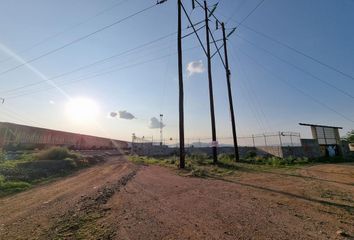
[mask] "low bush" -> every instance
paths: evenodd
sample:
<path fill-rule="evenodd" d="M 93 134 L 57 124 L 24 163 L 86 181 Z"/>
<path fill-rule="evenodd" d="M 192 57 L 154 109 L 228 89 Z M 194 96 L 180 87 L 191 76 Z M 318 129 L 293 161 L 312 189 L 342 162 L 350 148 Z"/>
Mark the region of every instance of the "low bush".
<path fill-rule="evenodd" d="M 245 156 L 246 159 L 253 158 L 255 158 L 257 155 L 258 154 L 254 151 L 248 151 Z"/>
<path fill-rule="evenodd" d="M 230 162 L 235 161 L 235 156 L 234 154 L 230 154 L 222 153 L 218 155 L 218 159 L 221 161 L 226 162 Z"/>
<path fill-rule="evenodd" d="M 77 159 L 79 156 L 77 154 L 70 152 L 67 148 L 59 147 L 52 147 L 48 149 L 41 151 L 41 152 L 34 155 L 35 159 L 40 160 L 63 160 L 66 158 Z"/>
<path fill-rule="evenodd" d="M 1 196 L 5 195 L 22 191 L 27 189 L 31 187 L 31 184 L 26 182 L 20 181 L 7 181 L 5 182 L 0 182 L 0 196 Z"/>
<path fill-rule="evenodd" d="M 336 156 L 332 157 L 322 157 L 311 160 L 316 163 L 335 163 L 350 162 L 354 162 L 354 157 L 348 156 L 344 158 L 343 156 Z"/>
<path fill-rule="evenodd" d="M 19 154 L 15 160 L 6 160 L 0 161 L 0 196 L 2 196 L 27 189 L 34 184 L 42 181 L 69 174 L 81 168 L 89 166 L 104 161 L 104 156 L 89 156 L 85 158 L 76 153 L 74 153 L 65 148 L 58 147 L 54 147 L 34 154 L 24 153 Z"/>
<path fill-rule="evenodd" d="M 210 160 L 210 157 L 205 153 L 193 153 L 188 155 L 187 156 L 187 162 L 188 160 L 194 162 L 195 162 L 199 164 L 204 164 L 208 162 L 206 161 Z"/>
<path fill-rule="evenodd" d="M 4 152 L 0 150 L 0 162 L 1 162 L 5 161 L 6 157 L 5 158 L 5 153 Z"/>
<path fill-rule="evenodd" d="M 6 180 L 5 176 L 1 175 L 0 176 L 0 196 L 1 196 L 12 193 L 17 192 L 28 189 L 31 185 L 30 183 L 19 181 L 6 181 Z"/>
<path fill-rule="evenodd" d="M 206 169 L 202 168 L 195 168 L 191 170 L 191 175 L 195 177 L 200 177 L 204 178 L 208 176 L 208 171 Z"/>

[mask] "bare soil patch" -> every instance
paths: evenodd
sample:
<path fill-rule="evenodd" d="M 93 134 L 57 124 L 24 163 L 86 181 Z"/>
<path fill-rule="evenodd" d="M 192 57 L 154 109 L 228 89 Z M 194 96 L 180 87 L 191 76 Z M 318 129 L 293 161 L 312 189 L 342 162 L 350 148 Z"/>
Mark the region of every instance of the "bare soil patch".
<path fill-rule="evenodd" d="M 37 187 L 16 195 L 0 199 L 0 239 L 353 239 L 354 231 L 354 164 L 327 164 L 288 169 L 257 169 L 249 170 L 245 167 L 239 171 L 222 179 L 183 177 L 179 171 L 157 166 L 148 166 L 136 165 L 126 161 L 123 157 L 113 157 L 106 163 L 81 171 L 74 175 L 58 181 Z"/>

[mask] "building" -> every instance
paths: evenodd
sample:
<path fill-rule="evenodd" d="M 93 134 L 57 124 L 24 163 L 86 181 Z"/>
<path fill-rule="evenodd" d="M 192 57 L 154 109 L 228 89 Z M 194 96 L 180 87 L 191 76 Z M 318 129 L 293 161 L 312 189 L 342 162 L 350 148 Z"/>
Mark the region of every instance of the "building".
<path fill-rule="evenodd" d="M 298 124 L 302 126 L 307 126 L 311 127 L 311 129 L 312 135 L 314 140 L 316 140 L 320 148 L 321 154 L 321 156 L 334 156 L 343 155 L 343 148 L 341 142 L 339 133 L 339 129 L 342 129 L 342 127 L 329 126 L 312 124 L 300 123 Z"/>

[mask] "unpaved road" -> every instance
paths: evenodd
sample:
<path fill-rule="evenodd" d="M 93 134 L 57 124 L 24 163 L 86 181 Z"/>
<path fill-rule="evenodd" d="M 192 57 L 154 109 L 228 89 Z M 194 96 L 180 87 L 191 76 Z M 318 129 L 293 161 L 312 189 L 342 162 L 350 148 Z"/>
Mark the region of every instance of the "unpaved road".
<path fill-rule="evenodd" d="M 37 187 L 22 193 L 0 199 L 0 239 L 154 239 L 353 239 L 349 235 L 354 235 L 354 165 L 347 164 L 311 166 L 289 171 L 279 170 L 252 171 L 241 168 L 239 172 L 222 180 L 185 177 L 179 176 L 176 171 L 158 166 L 138 166 L 126 161 L 123 157 L 112 157 L 105 163 L 82 171 L 63 179 Z M 338 230 L 343 230 L 348 236 L 339 235 Z"/>

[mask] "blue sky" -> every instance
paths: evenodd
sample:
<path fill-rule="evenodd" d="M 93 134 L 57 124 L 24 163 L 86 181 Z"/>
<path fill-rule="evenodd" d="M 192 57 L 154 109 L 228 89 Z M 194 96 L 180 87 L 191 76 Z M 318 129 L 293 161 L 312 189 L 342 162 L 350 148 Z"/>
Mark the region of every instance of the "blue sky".
<path fill-rule="evenodd" d="M 164 133 L 166 138 L 178 138 L 178 93 L 176 39 L 173 35 L 137 51 L 54 80 L 61 90 L 54 88 L 47 82 L 12 92 L 8 90 L 41 80 L 40 74 L 50 78 L 151 41 L 176 31 L 176 0 L 165 3 L 81 41 L 31 63 L 32 70 L 23 66 L 0 76 L 0 96 L 7 100 L 0 107 L 0 120 L 129 140 L 132 133 L 142 136 L 159 138 L 159 130 L 149 128 L 149 120 L 163 112 L 165 125 Z M 344 126 L 342 133 L 354 128 L 353 98 L 346 95 L 354 95 L 354 80 L 343 76 L 265 37 L 254 30 L 301 51 L 349 75 L 354 77 L 354 31 L 352 25 L 354 21 L 354 2 L 350 0 L 265 0 L 229 39 L 229 54 L 238 133 L 242 136 L 258 133 L 280 131 L 291 131 L 300 132 L 304 138 L 311 136 L 308 128 L 298 126 L 299 122 Z M 20 64 L 19 58 L 30 60 L 153 4 L 155 0 L 78 0 L 74 1 L 66 0 L 57 1 L 51 0 L 2 0 L 0 11 L 0 42 L 2 46 L 0 53 L 0 73 Z M 193 61 L 201 61 L 206 68 L 206 59 L 200 48 L 192 48 L 199 44 L 193 36 L 184 40 L 185 104 L 186 138 L 210 138 L 210 122 L 207 77 L 206 72 L 187 75 L 187 64 Z M 217 132 L 219 138 L 231 136 L 225 75 L 217 55 L 213 60 L 213 71 Z M 232 28 L 252 11 L 261 0 L 221 0 L 215 14 L 227 22 L 227 27 Z M 66 111 L 68 99 L 79 97 L 92 99 L 100 108 L 95 124 L 74 123 Z M 131 113 L 137 118 L 130 120 L 108 118 L 108 112 L 123 110 Z M 200 8 L 192 12 L 192 18 L 196 23 L 204 16 Z M 112 73 L 77 81 L 107 70 L 117 70 Z M 186 8 L 190 10 L 190 1 L 184 1 Z M 18 59 L 8 54 L 10 50 L 16 54 Z M 204 31 L 200 31 L 201 39 L 205 39 Z M 215 31 L 216 38 L 220 37 L 220 31 Z M 188 24 L 184 17 L 184 28 Z M 36 47 L 29 48 L 40 41 Z M 208 1 L 210 5 L 217 1 Z M 338 88 L 329 87 L 328 83 Z"/>

